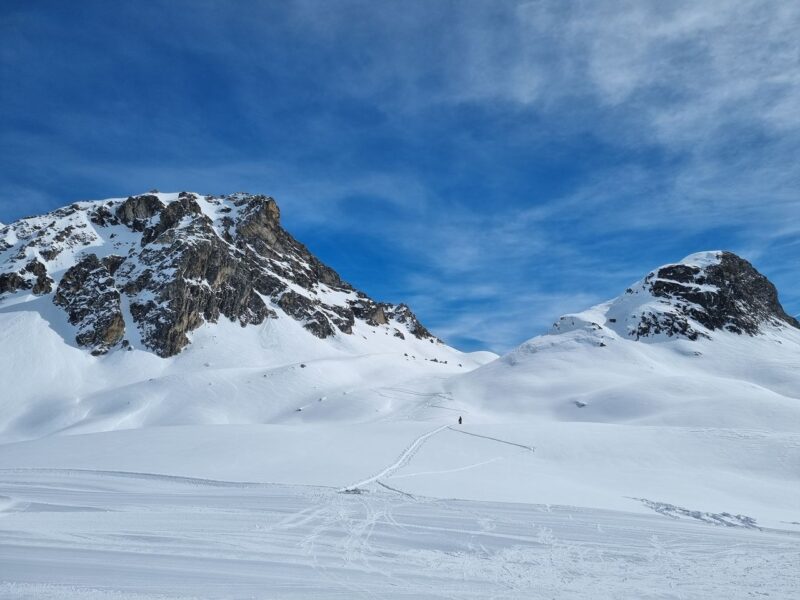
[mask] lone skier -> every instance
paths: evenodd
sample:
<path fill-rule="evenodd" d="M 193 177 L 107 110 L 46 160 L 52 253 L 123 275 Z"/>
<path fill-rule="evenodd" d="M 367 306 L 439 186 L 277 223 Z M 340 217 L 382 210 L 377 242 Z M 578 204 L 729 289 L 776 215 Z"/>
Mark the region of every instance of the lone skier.
<path fill-rule="evenodd" d="M 461 425 L 462 423 L 462 418 L 460 415 L 458 419 L 458 424 Z"/>

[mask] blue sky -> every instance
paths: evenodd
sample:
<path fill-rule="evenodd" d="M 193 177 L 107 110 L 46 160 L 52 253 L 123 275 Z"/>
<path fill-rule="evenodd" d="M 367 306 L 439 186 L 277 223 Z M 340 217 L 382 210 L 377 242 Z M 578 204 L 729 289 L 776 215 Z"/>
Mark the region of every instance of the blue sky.
<path fill-rule="evenodd" d="M 82 199 L 122 196 L 149 190 L 225 193 L 242 190 L 270 194 L 278 200 L 286 227 L 347 279 L 380 300 L 408 302 L 426 324 L 447 341 L 461 348 L 503 351 L 547 328 L 558 316 L 614 296 L 652 268 L 700 250 L 723 248 L 740 253 L 775 281 L 788 312 L 800 314 L 800 4 L 794 1 L 622 2 L 339 1 L 249 2 L 198 1 L 58 2 L 4 0 L 0 7 L 0 216 L 2 223 Z"/>

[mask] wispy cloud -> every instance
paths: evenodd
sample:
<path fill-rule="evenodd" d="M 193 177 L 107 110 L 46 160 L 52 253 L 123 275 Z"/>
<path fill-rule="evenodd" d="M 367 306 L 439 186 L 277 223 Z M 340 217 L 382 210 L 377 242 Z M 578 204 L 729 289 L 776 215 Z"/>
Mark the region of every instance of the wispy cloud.
<path fill-rule="evenodd" d="M 620 165 L 595 174 L 568 197 L 549 198 L 561 213 L 568 209 L 613 211 L 624 218 L 608 219 L 608 228 L 662 227 L 668 219 L 677 227 L 739 226 L 756 227 L 758 236 L 785 229 L 788 218 L 800 213 L 800 177 L 795 158 L 800 150 L 800 46 L 796 43 L 800 22 L 800 5 L 793 2 L 727 1 L 712 3 L 615 2 L 568 3 L 545 0 L 513 3 L 464 3 L 431 8 L 430 3 L 387 4 L 386 10 L 370 11 L 363 2 L 344 2 L 331 18 L 323 18 L 317 2 L 299 2 L 295 17 L 329 38 L 346 33 L 380 41 L 379 60 L 340 66 L 342 93 L 366 96 L 376 102 L 390 103 L 399 119 L 437 103 L 456 105 L 471 103 L 506 112 L 516 110 L 526 136 L 536 136 L 524 123 L 530 115 L 558 124 L 562 135 L 589 134 L 614 147 L 659 152 L 661 165 Z M 430 27 L 441 34 L 431 37 Z"/>

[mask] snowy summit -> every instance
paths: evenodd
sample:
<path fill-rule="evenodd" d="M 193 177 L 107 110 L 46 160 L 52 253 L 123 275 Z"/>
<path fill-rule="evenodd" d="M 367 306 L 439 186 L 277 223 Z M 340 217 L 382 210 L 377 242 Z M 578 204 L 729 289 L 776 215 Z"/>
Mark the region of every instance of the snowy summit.
<path fill-rule="evenodd" d="M 54 293 L 52 300 L 66 312 L 77 333 L 74 340 L 97 356 L 119 348 L 144 347 L 165 358 L 177 354 L 189 343 L 189 334 L 204 323 L 214 323 L 222 316 L 243 326 L 260 324 L 281 314 L 296 320 L 313 335 L 324 340 L 337 332 L 351 336 L 356 322 L 389 331 L 397 338 L 408 336 L 437 342 L 405 305 L 377 303 L 345 282 L 334 271 L 320 262 L 280 226 L 278 204 L 270 197 L 240 193 L 218 198 L 183 192 L 176 194 L 153 193 L 95 202 L 80 202 L 39 217 L 24 219 L 0 230 L 0 296 L 23 292 L 13 302 L 23 302 Z"/>

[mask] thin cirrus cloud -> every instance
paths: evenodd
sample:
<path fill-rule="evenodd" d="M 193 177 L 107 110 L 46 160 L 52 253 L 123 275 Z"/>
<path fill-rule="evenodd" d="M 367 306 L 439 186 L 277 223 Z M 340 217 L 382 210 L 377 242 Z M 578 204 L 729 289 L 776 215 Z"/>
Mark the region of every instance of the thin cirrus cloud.
<path fill-rule="evenodd" d="M 5 117 L 0 127 L 0 222 L 52 208 L 74 199 L 124 195 L 152 188 L 220 193 L 244 189 L 276 196 L 289 229 L 355 284 L 383 299 L 408 302 L 438 335 L 463 347 L 503 351 L 543 330 L 560 314 L 615 295 L 653 267 L 702 249 L 725 248 L 742 253 L 776 282 L 789 312 L 800 312 L 796 265 L 800 263 L 800 172 L 796 159 L 800 151 L 800 5 L 791 1 L 645 2 L 466 2 L 309 0 L 272 4 L 174 1 L 118 5 L 89 1 L 73 7 L 47 2 L 3 6 L 0 22 L 0 106 Z"/>

